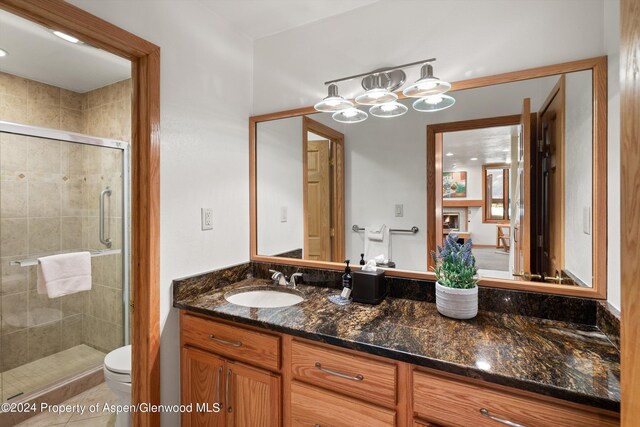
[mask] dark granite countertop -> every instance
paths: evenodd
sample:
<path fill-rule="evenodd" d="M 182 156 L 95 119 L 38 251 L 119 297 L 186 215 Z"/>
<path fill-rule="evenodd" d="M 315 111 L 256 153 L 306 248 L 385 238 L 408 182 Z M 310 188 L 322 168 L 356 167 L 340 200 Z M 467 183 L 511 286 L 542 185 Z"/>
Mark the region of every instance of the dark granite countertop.
<path fill-rule="evenodd" d="M 201 292 L 174 290 L 174 307 L 365 352 L 469 377 L 614 411 L 620 411 L 620 355 L 617 349 L 597 327 L 508 314 L 481 311 L 475 319 L 465 321 L 449 319 L 437 313 L 435 304 L 407 299 L 389 298 L 376 306 L 355 303 L 347 306 L 337 306 L 326 299 L 337 290 L 322 287 L 299 285 L 298 289 L 306 295 L 306 300 L 294 306 L 279 308 L 246 308 L 229 303 L 223 298 L 226 292 L 239 287 L 269 283 L 263 279 L 247 279 L 237 283 Z"/>

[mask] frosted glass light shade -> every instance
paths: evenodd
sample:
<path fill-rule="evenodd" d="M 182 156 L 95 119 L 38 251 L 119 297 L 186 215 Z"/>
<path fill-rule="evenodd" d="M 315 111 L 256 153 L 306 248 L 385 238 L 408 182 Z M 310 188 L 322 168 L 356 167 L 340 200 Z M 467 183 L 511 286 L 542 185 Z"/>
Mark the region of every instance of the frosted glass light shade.
<path fill-rule="evenodd" d="M 408 111 L 408 108 L 404 105 L 396 101 L 388 103 L 374 106 L 370 108 L 369 113 L 374 116 L 378 117 L 387 118 L 400 116 L 404 114 Z"/>
<path fill-rule="evenodd" d="M 403 94 L 408 97 L 418 98 L 445 93 L 451 88 L 451 84 L 438 78 L 433 76 L 433 67 L 429 64 L 425 64 L 421 69 L 421 77 L 412 85 L 403 90 Z"/>
<path fill-rule="evenodd" d="M 336 84 L 330 84 L 328 90 L 328 96 L 321 101 L 314 105 L 315 109 L 320 112 L 334 112 L 348 109 L 354 107 L 354 104 L 350 101 L 346 100 L 342 97 L 338 95 L 338 89 Z"/>
<path fill-rule="evenodd" d="M 399 98 L 395 93 L 391 92 L 386 89 L 382 88 L 374 88 L 360 95 L 355 98 L 356 103 L 363 105 L 375 105 L 387 103 L 395 101 Z"/>
<path fill-rule="evenodd" d="M 455 104 L 455 99 L 448 95 L 441 94 L 439 95 L 434 95 L 426 97 L 416 100 L 413 104 L 413 108 L 418 111 L 425 112 L 431 112 L 440 111 L 449 108 Z"/>
<path fill-rule="evenodd" d="M 337 112 L 332 115 L 332 118 L 337 121 L 343 123 L 358 123 L 363 121 L 368 118 L 368 114 L 365 112 L 356 108 L 352 108 Z"/>

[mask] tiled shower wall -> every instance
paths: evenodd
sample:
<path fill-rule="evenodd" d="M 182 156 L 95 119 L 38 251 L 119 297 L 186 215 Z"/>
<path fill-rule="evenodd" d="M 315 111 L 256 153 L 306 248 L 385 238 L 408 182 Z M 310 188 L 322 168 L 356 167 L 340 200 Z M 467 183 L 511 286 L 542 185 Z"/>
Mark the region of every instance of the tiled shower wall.
<path fill-rule="evenodd" d="M 0 219 L 2 227 L 0 250 L 2 281 L 0 289 L 2 318 L 0 348 L 0 372 L 82 343 L 107 351 L 122 344 L 122 288 L 120 255 L 93 258 L 93 291 L 52 299 L 39 295 L 35 290 L 35 267 L 11 267 L 10 260 L 58 252 L 105 248 L 98 241 L 98 196 L 103 187 L 110 184 L 114 192 L 107 205 L 111 221 L 107 229 L 117 249 L 121 248 L 123 238 L 119 233 L 121 221 L 121 152 L 76 144 L 1 134 L 0 139 L 0 169 L 1 181 Z M 130 81 L 122 82 L 84 94 L 77 93 L 6 74 L 0 72 L 0 120 L 68 130 L 129 141 L 130 123 Z"/>

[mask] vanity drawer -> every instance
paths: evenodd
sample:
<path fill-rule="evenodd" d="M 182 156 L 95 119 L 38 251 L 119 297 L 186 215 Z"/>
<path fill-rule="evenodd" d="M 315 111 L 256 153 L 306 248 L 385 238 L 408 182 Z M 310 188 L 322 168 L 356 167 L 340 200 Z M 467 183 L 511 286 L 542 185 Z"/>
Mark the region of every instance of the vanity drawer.
<path fill-rule="evenodd" d="M 619 420 L 606 414 L 593 412 L 586 408 L 571 407 L 517 395 L 509 392 L 486 388 L 452 378 L 414 371 L 413 377 L 414 383 L 413 393 L 414 411 L 419 417 L 442 426 L 453 427 L 462 427 L 473 426 L 478 427 L 504 425 L 506 420 L 527 427 L 563 426 L 564 427 L 619 426 Z M 501 422 L 490 418 L 490 416 L 504 420 Z M 489 412 L 485 415 L 481 414 L 482 409 Z"/>
<path fill-rule="evenodd" d="M 395 426 L 396 412 L 333 393 L 305 384 L 293 382 L 291 386 L 291 426 L 295 427 L 300 426 L 308 427 L 318 425 L 322 426 L 343 427 L 365 426 L 370 427 L 384 427 Z"/>
<path fill-rule="evenodd" d="M 396 366 L 392 364 L 381 362 L 350 354 L 300 342 L 293 340 L 291 348 L 291 367 L 293 376 L 297 379 L 369 401 L 392 407 L 396 405 Z"/>
<path fill-rule="evenodd" d="M 183 344 L 205 349 L 234 360 L 243 361 L 255 366 L 259 366 L 278 371 L 280 363 L 280 338 L 275 336 L 238 327 L 215 321 L 188 315 L 183 315 L 182 320 L 182 334 Z"/>

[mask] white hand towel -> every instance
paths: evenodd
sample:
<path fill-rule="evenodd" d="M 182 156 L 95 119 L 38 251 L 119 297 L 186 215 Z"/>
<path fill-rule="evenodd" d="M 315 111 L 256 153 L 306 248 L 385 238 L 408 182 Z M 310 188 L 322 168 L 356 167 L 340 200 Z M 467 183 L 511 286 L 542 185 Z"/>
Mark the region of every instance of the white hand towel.
<path fill-rule="evenodd" d="M 383 241 L 384 236 L 384 232 L 386 229 L 386 225 L 382 224 L 384 225 L 378 226 L 370 226 L 365 228 L 366 235 L 365 237 L 370 240 L 377 241 Z"/>
<path fill-rule="evenodd" d="M 390 255 L 390 249 L 389 228 L 385 226 L 382 230 L 382 236 L 381 240 L 371 239 L 368 227 L 365 230 L 365 242 L 364 246 L 365 260 L 369 260 L 378 256 L 381 255 L 386 259 L 388 259 Z"/>
<path fill-rule="evenodd" d="M 54 298 L 75 293 L 77 292 L 90 290 L 92 285 L 91 266 L 91 256 L 89 252 L 78 252 L 74 253 L 61 254 L 38 258 L 37 275 L 37 290 L 39 294 L 47 294 L 49 298 Z"/>

